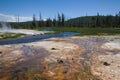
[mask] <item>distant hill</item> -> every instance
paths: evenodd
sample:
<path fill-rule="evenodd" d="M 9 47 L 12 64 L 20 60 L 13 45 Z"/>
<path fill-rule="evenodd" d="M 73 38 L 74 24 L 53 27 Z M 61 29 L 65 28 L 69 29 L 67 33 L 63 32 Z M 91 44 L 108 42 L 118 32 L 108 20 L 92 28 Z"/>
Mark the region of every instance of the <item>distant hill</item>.
<path fill-rule="evenodd" d="M 102 16 L 98 15 L 100 16 L 86 16 L 74 18 L 68 20 L 67 23 L 69 26 L 76 27 L 120 27 L 120 16 L 114 16 L 110 15 L 106 16 Z"/>

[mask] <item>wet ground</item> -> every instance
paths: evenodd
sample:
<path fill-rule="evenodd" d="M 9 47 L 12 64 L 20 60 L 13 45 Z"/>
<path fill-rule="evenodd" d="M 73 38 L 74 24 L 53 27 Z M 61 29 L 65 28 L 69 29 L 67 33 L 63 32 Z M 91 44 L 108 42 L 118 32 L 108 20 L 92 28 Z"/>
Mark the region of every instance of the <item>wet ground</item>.
<path fill-rule="evenodd" d="M 104 44 L 115 39 L 117 39 L 120 37 L 119 36 L 112 38 L 109 39 L 111 40 L 106 39 L 106 37 L 89 36 L 85 36 L 83 37 L 77 37 L 57 38 L 53 38 L 47 39 L 43 41 L 38 41 L 30 43 L 17 44 L 5 45 L 0 46 L 0 80 L 102 80 L 100 79 L 105 80 L 109 78 L 104 77 L 97 74 L 100 73 L 95 70 L 98 68 L 98 65 L 100 69 L 102 67 L 100 66 L 103 65 L 102 68 L 107 67 L 105 66 L 110 67 L 109 63 L 106 61 L 110 61 L 107 58 L 111 58 L 110 57 L 106 57 L 106 59 L 107 60 L 99 60 L 98 58 L 99 56 L 104 55 L 104 56 L 109 55 L 114 56 L 114 54 L 118 54 L 120 51 L 119 49 L 108 49 L 103 47 Z M 117 62 L 116 64 L 113 57 L 114 65 L 117 64 Z M 117 79 L 115 80 L 119 80 L 119 77 L 114 77 Z M 105 73 L 110 74 L 104 71 L 101 75 Z M 115 59 L 117 60 L 118 63 L 119 61 L 119 59 Z M 101 69 L 101 73 L 104 69 Z M 111 75 L 106 75 L 107 77 Z M 103 63 L 100 62 L 104 61 Z M 99 61 L 97 62 L 96 62 L 97 60 Z M 110 79 L 113 80 L 113 78 Z"/>

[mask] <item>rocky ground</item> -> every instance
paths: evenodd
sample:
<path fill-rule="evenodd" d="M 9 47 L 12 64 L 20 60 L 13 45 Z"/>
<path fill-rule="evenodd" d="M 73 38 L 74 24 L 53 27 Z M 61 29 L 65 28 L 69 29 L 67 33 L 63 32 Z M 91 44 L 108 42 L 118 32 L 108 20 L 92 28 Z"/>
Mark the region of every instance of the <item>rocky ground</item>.
<path fill-rule="evenodd" d="M 81 37 L 75 37 L 59 38 L 55 38 L 47 39 L 43 41 L 34 42 L 30 43 L 14 45 L 6 45 L 0 46 L 0 80 L 120 80 L 120 53 L 120 37 L 118 36 L 85 36 Z"/>
<path fill-rule="evenodd" d="M 105 39 L 107 42 L 102 45 L 101 47 L 104 51 L 105 50 L 103 54 L 101 53 L 100 55 L 100 53 L 96 55 L 94 55 L 96 54 L 92 55 L 92 63 L 91 70 L 92 74 L 99 77 L 103 80 L 120 80 L 120 75 L 119 77 L 120 73 L 120 37 L 107 36 Z"/>

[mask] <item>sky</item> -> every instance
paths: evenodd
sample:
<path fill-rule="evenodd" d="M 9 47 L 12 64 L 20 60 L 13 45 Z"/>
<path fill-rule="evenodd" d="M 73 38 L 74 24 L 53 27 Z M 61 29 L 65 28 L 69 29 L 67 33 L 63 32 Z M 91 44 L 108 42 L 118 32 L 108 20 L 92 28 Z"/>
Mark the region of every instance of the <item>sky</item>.
<path fill-rule="evenodd" d="M 111 15 L 113 15 L 119 12 L 120 10 L 120 0 L 0 0 L 0 14 L 5 15 L 16 16 L 20 15 L 19 16 L 25 17 L 29 18 L 27 17 L 32 17 L 34 13 L 38 18 L 40 12 L 42 14 L 42 18 L 53 18 L 57 16 L 57 13 L 64 13 L 67 18 L 71 18 L 83 16 L 90 15 L 96 15 L 98 11 L 101 15 L 113 14 Z"/>

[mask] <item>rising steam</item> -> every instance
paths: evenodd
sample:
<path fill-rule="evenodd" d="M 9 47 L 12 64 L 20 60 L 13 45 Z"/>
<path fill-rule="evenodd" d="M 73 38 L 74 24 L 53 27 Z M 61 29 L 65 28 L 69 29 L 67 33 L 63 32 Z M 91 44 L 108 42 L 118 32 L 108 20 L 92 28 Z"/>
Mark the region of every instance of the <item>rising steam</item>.
<path fill-rule="evenodd" d="M 14 29 L 12 28 L 11 27 L 8 23 L 4 22 L 1 22 L 1 25 L 0 32 L 4 32 Z"/>

